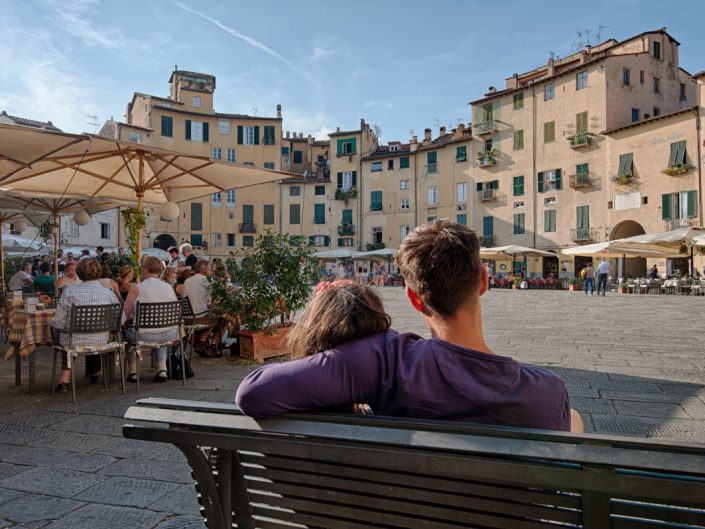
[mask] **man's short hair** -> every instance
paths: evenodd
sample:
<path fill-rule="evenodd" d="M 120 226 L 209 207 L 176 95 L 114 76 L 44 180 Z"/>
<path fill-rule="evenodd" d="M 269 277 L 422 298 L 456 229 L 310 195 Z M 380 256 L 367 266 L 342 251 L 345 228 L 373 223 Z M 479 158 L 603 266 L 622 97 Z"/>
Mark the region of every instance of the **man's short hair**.
<path fill-rule="evenodd" d="M 49 262 L 42 262 L 39 267 L 40 271 L 42 274 L 50 272 L 51 268 L 51 266 Z"/>
<path fill-rule="evenodd" d="M 179 253 L 179 249 L 175 246 L 170 246 L 167 251 L 169 252 L 167 253 L 176 252 L 177 254 Z"/>
<path fill-rule="evenodd" d="M 90 256 L 90 251 L 87 249 L 83 249 L 81 253 L 82 253 L 83 256 Z"/>
<path fill-rule="evenodd" d="M 180 248 L 181 253 L 184 253 L 185 251 L 192 252 L 193 250 L 192 246 L 190 244 L 186 243 L 185 243 L 181 245 Z"/>
<path fill-rule="evenodd" d="M 78 262 L 76 271 L 78 276 L 81 281 L 88 281 L 100 279 L 102 272 L 102 267 L 98 260 L 92 257 L 82 259 Z"/>
<path fill-rule="evenodd" d="M 22 270 L 25 271 L 29 267 L 31 271 L 32 265 L 32 263 L 27 261 L 22 265 Z"/>
<path fill-rule="evenodd" d="M 104 251 L 104 247 L 101 246 L 97 246 L 96 251 L 98 252 L 102 252 Z"/>
<path fill-rule="evenodd" d="M 482 278 L 483 265 L 479 254 L 480 244 L 476 233 L 465 226 L 446 219 L 439 219 L 424 224 L 411 231 L 403 241 L 396 256 L 396 262 L 409 288 L 416 293 L 430 313 L 443 317 L 450 317 L 479 294 Z"/>
<path fill-rule="evenodd" d="M 142 269 L 151 274 L 156 275 L 161 274 L 164 268 L 164 264 L 161 260 L 156 257 L 152 256 L 145 256 L 143 260 L 141 265 Z"/>
<path fill-rule="evenodd" d="M 202 259 L 197 261 L 194 268 L 195 268 L 195 273 L 201 273 L 209 266 L 209 262 L 206 260 Z"/>

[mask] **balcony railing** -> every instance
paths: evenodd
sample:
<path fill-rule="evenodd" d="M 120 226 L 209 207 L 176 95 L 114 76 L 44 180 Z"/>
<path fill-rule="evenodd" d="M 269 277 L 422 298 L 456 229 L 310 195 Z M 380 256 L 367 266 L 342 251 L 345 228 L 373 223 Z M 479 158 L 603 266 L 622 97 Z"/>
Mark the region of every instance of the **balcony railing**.
<path fill-rule="evenodd" d="M 574 242 L 595 242 L 597 239 L 597 230 L 593 228 L 585 227 L 571 229 L 571 237 Z"/>
<path fill-rule="evenodd" d="M 343 224 L 338 226 L 338 234 L 342 236 L 351 236 L 355 234 L 355 228 L 353 224 Z"/>
<path fill-rule="evenodd" d="M 497 122 L 494 120 L 489 120 L 481 122 L 474 125 L 474 128 L 477 134 L 481 136 L 483 135 L 492 134 L 496 133 L 498 131 Z"/>
<path fill-rule="evenodd" d="M 680 218 L 676 219 L 673 219 L 665 221 L 666 227 L 666 231 L 674 230 L 676 229 L 683 228 L 694 227 L 695 225 L 694 219 L 684 218 Z"/>
<path fill-rule="evenodd" d="M 481 202 L 496 201 L 498 197 L 497 190 L 493 189 L 485 189 L 478 191 L 479 199 Z"/>
<path fill-rule="evenodd" d="M 438 172 L 438 164 L 436 163 L 430 163 L 426 165 L 426 169 L 427 167 L 426 174 L 434 174 Z"/>
<path fill-rule="evenodd" d="M 570 147 L 576 149 L 584 147 L 590 145 L 591 141 L 591 137 L 590 134 L 585 132 L 586 133 L 579 133 L 568 137 Z"/>
<path fill-rule="evenodd" d="M 253 223 L 240 223 L 239 226 L 239 232 L 242 233 L 256 233 L 256 225 Z"/>
<path fill-rule="evenodd" d="M 358 193 L 356 188 L 352 187 L 351 189 L 346 190 L 338 188 L 335 193 L 335 200 L 342 200 L 347 201 L 352 198 L 356 198 Z"/>
<path fill-rule="evenodd" d="M 481 246 L 486 247 L 492 247 L 495 245 L 496 237 L 495 235 L 484 235 L 480 237 Z"/>
<path fill-rule="evenodd" d="M 499 151 L 493 147 L 493 148 L 483 152 L 478 152 L 476 155 L 479 165 L 482 168 L 493 166 L 496 164 L 497 158 L 499 155 Z"/>
<path fill-rule="evenodd" d="M 570 175 L 570 187 L 578 189 L 576 188 L 590 187 L 592 184 L 592 180 L 591 176 L 587 173 L 579 173 L 574 175 Z"/>
<path fill-rule="evenodd" d="M 695 168 L 686 162 L 681 164 L 674 165 L 666 168 L 661 171 L 664 174 L 671 176 L 676 176 L 680 175 L 685 174 Z"/>

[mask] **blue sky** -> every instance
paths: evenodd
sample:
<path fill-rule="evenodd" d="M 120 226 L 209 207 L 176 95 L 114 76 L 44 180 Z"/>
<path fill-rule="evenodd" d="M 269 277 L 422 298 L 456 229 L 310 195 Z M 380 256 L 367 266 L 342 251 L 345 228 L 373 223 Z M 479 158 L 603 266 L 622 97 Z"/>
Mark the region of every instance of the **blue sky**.
<path fill-rule="evenodd" d="M 148 0 L 0 0 L 0 110 L 32 119 L 49 120 L 68 132 L 94 131 L 92 114 L 100 124 L 112 116 L 122 121 L 126 105 L 135 91 L 167 96 L 170 71 L 175 67 L 214 74 L 217 79 L 215 110 L 272 116 L 278 103 L 283 105 L 284 129 L 321 135 L 336 128 L 357 128 L 361 117 L 381 128 L 383 141 L 408 139 L 411 131 L 421 136 L 425 127 L 453 126 L 460 120 L 470 120 L 468 102 L 481 96 L 491 84 L 502 88 L 506 77 L 544 64 L 551 52 L 562 57 L 572 52 L 581 38 L 594 44 L 601 24 L 602 40 L 612 37 L 621 40 L 645 31 L 665 26 L 680 43 L 681 66 L 692 73 L 705 69 L 705 39 L 702 34 L 703 0 L 477 1 L 359 0 L 355 2 L 310 1 Z"/>

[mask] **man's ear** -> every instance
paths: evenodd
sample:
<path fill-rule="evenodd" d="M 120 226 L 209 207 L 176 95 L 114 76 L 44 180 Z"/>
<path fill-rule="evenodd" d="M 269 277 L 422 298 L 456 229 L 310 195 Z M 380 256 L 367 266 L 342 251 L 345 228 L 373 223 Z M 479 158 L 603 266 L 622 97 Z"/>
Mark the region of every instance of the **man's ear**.
<path fill-rule="evenodd" d="M 488 291 L 489 285 L 489 278 L 487 269 L 484 265 L 481 268 L 481 279 L 479 291 L 479 295 L 481 296 Z"/>
<path fill-rule="evenodd" d="M 407 286 L 405 288 L 407 296 L 413 308 L 422 314 L 426 314 L 426 308 L 424 304 L 417 294 Z"/>

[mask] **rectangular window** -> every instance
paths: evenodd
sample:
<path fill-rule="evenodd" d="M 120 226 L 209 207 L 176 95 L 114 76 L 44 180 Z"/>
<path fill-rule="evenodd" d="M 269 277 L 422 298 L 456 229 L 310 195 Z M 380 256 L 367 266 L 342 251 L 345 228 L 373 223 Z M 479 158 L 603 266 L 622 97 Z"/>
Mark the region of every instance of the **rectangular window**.
<path fill-rule="evenodd" d="M 456 196 L 458 202 L 466 202 L 467 198 L 467 183 L 458 183 L 457 186 Z"/>
<path fill-rule="evenodd" d="M 378 162 L 373 162 L 371 165 L 371 172 L 377 172 L 382 171 L 382 162 L 380 161 L 376 161 Z"/>
<path fill-rule="evenodd" d="M 379 244 L 383 243 L 383 232 L 382 227 L 373 227 L 372 230 L 372 242 L 375 244 Z"/>
<path fill-rule="evenodd" d="M 643 84 L 644 84 L 645 80 L 645 73 L 642 69 L 640 72 L 640 83 Z"/>
<path fill-rule="evenodd" d="M 222 233 L 213 233 L 213 247 L 221 247 L 222 245 Z"/>
<path fill-rule="evenodd" d="M 356 186 L 356 171 L 350 171 L 346 172 L 342 172 L 338 173 L 337 178 L 337 185 L 338 189 L 345 191 L 349 191 Z"/>
<path fill-rule="evenodd" d="M 406 198 L 400 200 L 400 209 L 402 210 L 406 210 L 410 209 L 410 199 Z"/>
<path fill-rule="evenodd" d="M 235 207 L 235 197 L 236 193 L 235 189 L 228 189 L 226 193 L 226 207 L 230 208 Z"/>
<path fill-rule="evenodd" d="M 631 111 L 631 121 L 634 122 L 638 122 L 640 119 L 640 109 L 638 108 L 632 108 Z"/>
<path fill-rule="evenodd" d="M 467 146 L 460 146 L 456 147 L 456 162 L 465 162 L 467 158 Z"/>
<path fill-rule="evenodd" d="M 431 205 L 436 205 L 438 202 L 438 190 L 437 186 L 429 186 L 428 189 L 428 204 Z"/>
<path fill-rule="evenodd" d="M 619 167 L 617 176 L 633 176 L 633 153 L 628 153 L 620 155 Z"/>
<path fill-rule="evenodd" d="M 275 165 L 274 162 L 264 162 L 264 168 L 267 169 L 273 170 L 275 169 Z"/>
<path fill-rule="evenodd" d="M 686 93 L 686 84 L 684 83 L 680 83 L 679 86 L 679 101 L 686 101 L 687 98 Z"/>
<path fill-rule="evenodd" d="M 356 151 L 356 138 L 346 138 L 337 140 L 337 154 L 339 155 L 354 154 Z"/>
<path fill-rule="evenodd" d="M 513 95 L 513 108 L 514 110 L 518 110 L 523 109 L 524 105 L 524 96 L 523 92 L 521 93 L 517 93 Z"/>
<path fill-rule="evenodd" d="M 301 192 L 301 187 L 299 186 L 290 186 L 289 191 L 289 196 L 300 196 Z"/>
<path fill-rule="evenodd" d="M 493 217 L 491 216 L 486 216 L 484 217 L 483 218 L 483 237 L 489 237 L 493 235 Z"/>
<path fill-rule="evenodd" d="M 655 94 L 659 94 L 660 92 L 660 79 L 655 77 L 653 79 L 653 91 Z"/>
<path fill-rule="evenodd" d="M 230 247 L 234 247 L 235 245 L 236 237 L 235 233 L 228 233 L 227 236 L 227 246 Z"/>
<path fill-rule="evenodd" d="M 630 69 L 628 68 L 623 68 L 623 78 L 622 83 L 623 81 L 623 86 L 630 86 Z"/>
<path fill-rule="evenodd" d="M 437 151 L 432 151 L 427 153 L 427 173 L 437 173 Z"/>
<path fill-rule="evenodd" d="M 79 237 L 80 229 L 78 224 L 72 219 L 70 221 L 70 237 Z M 11 232 L 13 231 L 11 227 Z"/>
<path fill-rule="evenodd" d="M 293 154 L 293 161 L 295 164 L 299 164 L 303 163 L 303 151 L 294 151 Z"/>
<path fill-rule="evenodd" d="M 687 160 L 686 155 L 686 140 L 672 143 L 671 144 L 670 154 L 669 159 L 668 166 L 671 167 L 677 166 L 685 164 Z"/>
<path fill-rule="evenodd" d="M 263 145 L 275 145 L 276 140 L 275 139 L 275 126 L 264 126 L 264 130 Z"/>
<path fill-rule="evenodd" d="M 289 209 L 290 209 L 289 214 L 290 212 L 289 224 L 296 225 L 300 224 L 300 204 L 290 204 Z"/>
<path fill-rule="evenodd" d="M 409 166 L 409 157 L 407 156 L 402 156 L 404 157 L 400 157 L 399 168 L 401 169 L 408 168 Z"/>
<path fill-rule="evenodd" d="M 192 233 L 190 237 L 190 244 L 195 247 L 201 247 L 203 242 L 203 238 L 202 234 L 198 234 Z"/>
<path fill-rule="evenodd" d="M 544 210 L 544 232 L 556 232 L 556 209 Z"/>
<path fill-rule="evenodd" d="M 524 175 L 518 176 L 513 177 L 513 196 L 524 196 Z"/>
<path fill-rule="evenodd" d="M 169 116 L 161 116 L 161 135 L 165 137 L 173 137 L 173 118 Z"/>
<path fill-rule="evenodd" d="M 326 190 L 325 185 L 316 185 L 314 191 L 314 195 L 317 196 L 325 196 L 326 192 Z"/>
<path fill-rule="evenodd" d="M 319 204 L 314 204 L 314 224 L 325 224 L 325 204 L 321 203 Z"/>
<path fill-rule="evenodd" d="M 552 121 L 544 123 L 544 143 L 550 143 L 555 141 L 555 121 Z"/>
<path fill-rule="evenodd" d="M 583 134 L 588 132 L 588 112 L 582 112 L 577 114 L 576 115 L 576 132 L 579 134 Z"/>
<path fill-rule="evenodd" d="M 226 151 L 226 158 L 228 162 L 234 163 L 236 160 L 235 153 L 235 149 L 233 148 L 227 148 Z"/>
<path fill-rule="evenodd" d="M 555 97 L 555 85 L 554 83 L 550 83 L 544 86 L 544 101 L 548 101 L 554 99 Z"/>
<path fill-rule="evenodd" d="M 652 44 L 652 54 L 655 59 L 661 59 L 661 43 L 657 41 L 653 41 Z"/>
<path fill-rule="evenodd" d="M 576 74 L 576 91 L 584 89 L 588 87 L 588 72 L 586 71 L 584 72 L 580 72 Z"/>
<path fill-rule="evenodd" d="M 254 205 L 250 204 L 243 204 L 242 219 L 242 224 L 254 224 Z"/>
<path fill-rule="evenodd" d="M 202 230 L 202 203 L 198 202 L 191 202 L 191 231 L 198 231 Z"/>
<path fill-rule="evenodd" d="M 216 192 L 212 194 L 212 207 L 221 207 L 222 203 L 222 193 L 220 192 Z"/>
<path fill-rule="evenodd" d="M 523 213 L 513 214 L 514 219 L 513 228 L 513 234 L 525 234 L 525 214 Z"/>
<path fill-rule="evenodd" d="M 225 135 L 229 135 L 231 131 L 230 122 L 229 120 L 221 120 L 223 119 L 219 120 L 219 134 Z"/>
<path fill-rule="evenodd" d="M 235 218 L 235 214 L 233 212 L 229 212 L 227 215 L 228 220 L 234 220 Z"/>
<path fill-rule="evenodd" d="M 656 117 L 660 115 L 661 113 L 660 108 L 658 107 L 653 107 L 653 117 Z"/>
<path fill-rule="evenodd" d="M 456 217 L 456 222 L 459 224 L 467 226 L 467 214 L 457 214 Z"/>
<path fill-rule="evenodd" d="M 129 139 L 129 141 L 136 143 L 139 143 L 141 140 L 141 136 L 139 133 L 135 132 L 130 132 Z"/>
<path fill-rule="evenodd" d="M 517 201 L 513 203 L 513 208 L 515 209 L 519 209 L 524 208 L 525 204 L 525 201 Z"/>
<path fill-rule="evenodd" d="M 342 219 L 341 224 L 346 225 L 352 225 L 352 209 L 344 209 L 342 210 L 341 221 Z"/>
<path fill-rule="evenodd" d="M 282 156 L 286 157 L 287 156 L 289 155 L 289 147 L 287 146 L 282 146 L 281 151 Z"/>
<path fill-rule="evenodd" d="M 101 239 L 110 239 L 110 224 L 108 223 L 102 223 L 101 221 L 100 225 Z"/>
<path fill-rule="evenodd" d="M 243 242 L 242 246 L 245 247 L 253 247 L 254 245 L 254 236 L 248 235 L 244 236 L 243 237 Z"/>
<path fill-rule="evenodd" d="M 347 238 L 339 238 L 338 241 L 338 246 L 341 247 L 352 247 L 353 245 L 353 238 L 349 238 L 345 237 Z"/>
<path fill-rule="evenodd" d="M 585 163 L 581 164 L 577 164 L 576 167 L 576 174 L 579 176 L 585 176 L 589 175 L 589 163 Z"/>
<path fill-rule="evenodd" d="M 562 187 L 562 169 L 555 169 L 553 170 L 538 173 L 537 183 L 538 191 L 540 193 L 553 190 L 560 190 Z"/>
<path fill-rule="evenodd" d="M 217 160 L 221 160 L 222 158 L 222 148 L 218 147 L 213 147 L 212 151 L 213 153 L 213 159 Z"/>
<path fill-rule="evenodd" d="M 390 171 L 394 170 L 394 161 L 393 159 L 389 159 L 387 165 L 387 170 Z"/>
<path fill-rule="evenodd" d="M 576 227 L 579 229 L 586 229 L 590 227 L 589 218 L 589 208 L 588 204 L 583 206 L 576 206 Z"/>
<path fill-rule="evenodd" d="M 514 131 L 513 144 L 514 142 L 513 148 L 515 151 L 524 149 L 524 130 L 518 130 Z"/>
<path fill-rule="evenodd" d="M 274 209 L 274 205 L 263 205 L 263 225 L 274 225 L 274 218 L 275 214 Z"/>
<path fill-rule="evenodd" d="M 237 140 L 238 144 L 251 145 L 259 145 L 259 126 L 246 126 L 238 125 L 237 130 Z"/>
<path fill-rule="evenodd" d="M 200 108 L 201 106 L 201 97 L 199 96 L 193 96 L 193 107 L 196 108 Z"/>
<path fill-rule="evenodd" d="M 373 211 L 380 211 L 383 209 L 382 194 L 381 189 L 376 191 L 371 191 L 370 196 L 370 209 Z"/>
<path fill-rule="evenodd" d="M 410 229 L 408 225 L 403 225 L 401 226 L 400 227 L 400 242 L 404 240 L 409 233 Z"/>
<path fill-rule="evenodd" d="M 209 142 L 209 130 L 208 123 L 186 120 L 185 123 L 185 139 L 192 141 Z"/>
<path fill-rule="evenodd" d="M 400 188 L 401 190 L 405 190 L 410 189 L 410 181 L 406 179 L 400 181 Z"/>

